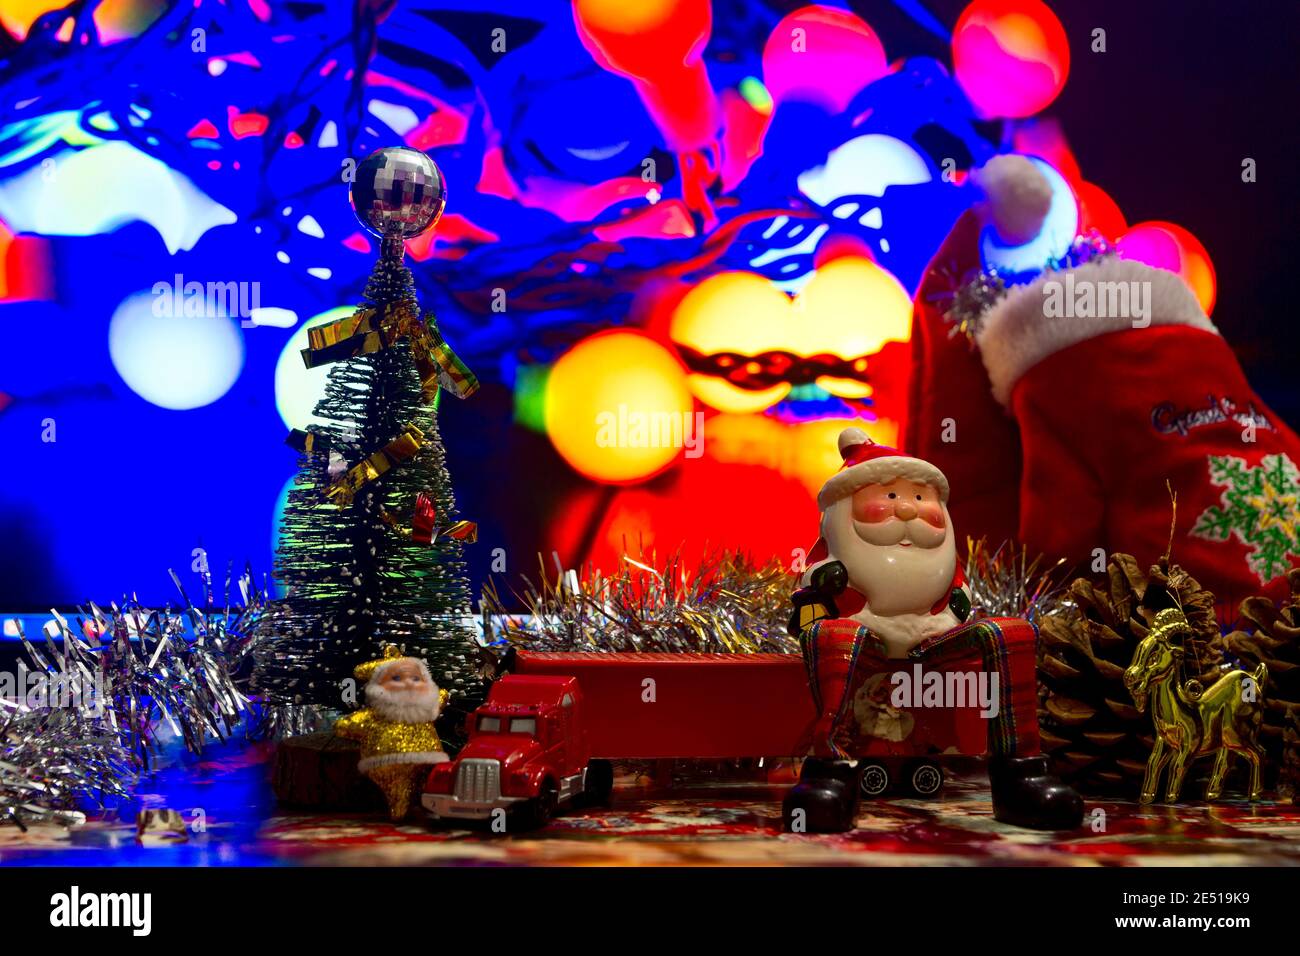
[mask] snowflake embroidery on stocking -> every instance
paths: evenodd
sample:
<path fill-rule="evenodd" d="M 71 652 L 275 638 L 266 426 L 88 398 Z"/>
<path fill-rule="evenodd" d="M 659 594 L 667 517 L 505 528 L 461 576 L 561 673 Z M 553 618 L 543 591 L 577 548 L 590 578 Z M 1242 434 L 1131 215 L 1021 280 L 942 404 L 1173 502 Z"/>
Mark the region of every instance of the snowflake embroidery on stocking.
<path fill-rule="evenodd" d="M 1300 472 L 1286 454 L 1265 455 L 1258 466 L 1250 467 L 1244 459 L 1231 456 L 1207 456 L 1211 483 L 1224 488 L 1219 505 L 1210 506 L 1200 515 L 1190 533 L 1207 539 L 1226 540 L 1233 534 L 1250 548 L 1246 562 L 1264 584 L 1287 570 L 1290 565 L 1287 554 L 1300 556 Z"/>

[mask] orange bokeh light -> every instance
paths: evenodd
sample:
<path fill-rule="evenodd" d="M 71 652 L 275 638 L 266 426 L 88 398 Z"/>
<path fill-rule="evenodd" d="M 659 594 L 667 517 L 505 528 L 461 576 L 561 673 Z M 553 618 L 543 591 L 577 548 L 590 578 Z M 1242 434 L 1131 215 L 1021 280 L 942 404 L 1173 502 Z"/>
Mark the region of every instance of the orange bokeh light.
<path fill-rule="evenodd" d="M 624 554 L 656 562 L 680 550 L 689 567 L 714 548 L 725 548 L 751 554 L 761 560 L 770 555 L 792 562 L 811 547 L 817 536 L 818 510 L 814 499 L 823 482 L 841 467 L 836 438 L 847 425 L 861 427 L 880 444 L 896 444 L 898 423 L 855 419 L 828 419 L 789 425 L 761 415 L 722 415 L 707 419 L 707 453 L 699 460 L 687 460 L 654 481 L 634 487 L 602 490 L 589 486 L 575 491 L 560 508 L 549 541 L 565 563 L 588 562 L 607 571 L 619 569 Z"/>
<path fill-rule="evenodd" d="M 673 353 L 651 337 L 635 332 L 616 330 L 596 334 L 578 343 L 557 361 L 546 382 L 544 415 L 546 431 L 557 451 L 574 469 L 588 478 L 608 483 L 627 483 L 643 480 L 666 469 L 682 453 L 685 444 L 700 439 L 684 368 Z"/>
<path fill-rule="evenodd" d="M 675 343 L 705 355 L 727 352 L 756 356 L 780 350 L 804 357 L 825 353 L 849 359 L 877 354 L 886 343 L 909 341 L 912 306 L 909 295 L 891 274 L 867 258 L 843 255 L 820 266 L 810 282 L 793 300 L 763 277 L 747 272 L 722 272 L 703 281 L 683 297 L 672 314 L 670 336 Z M 692 373 L 688 382 L 693 393 L 710 407 L 729 413 L 759 412 L 773 406 L 790 392 L 791 383 L 780 383 L 761 390 L 744 389 L 715 376 Z M 826 378 L 818 381 L 830 393 L 846 398 L 862 398 L 871 394 L 871 386 L 856 380 Z"/>
<path fill-rule="evenodd" d="M 664 130 L 674 149 L 693 149 L 709 144 L 716 130 L 716 98 L 702 56 L 710 35 L 712 10 L 709 0 L 575 0 L 573 10 L 579 37 L 600 66 L 632 79 L 648 110 Z"/>

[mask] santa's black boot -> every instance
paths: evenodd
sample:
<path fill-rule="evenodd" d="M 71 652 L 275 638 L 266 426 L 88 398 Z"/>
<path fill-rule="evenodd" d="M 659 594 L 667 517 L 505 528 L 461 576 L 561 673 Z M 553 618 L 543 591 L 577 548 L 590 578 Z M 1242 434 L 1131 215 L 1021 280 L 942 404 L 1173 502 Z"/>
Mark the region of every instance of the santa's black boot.
<path fill-rule="evenodd" d="M 822 833 L 847 831 L 854 827 L 858 802 L 858 770 L 852 762 L 809 757 L 804 762 L 799 781 L 788 793 L 783 803 L 783 818 L 785 829 L 792 832 Z"/>
<path fill-rule="evenodd" d="M 1084 808 L 1082 799 L 1076 791 L 1048 771 L 1047 757 L 1039 755 L 1028 757 L 992 756 L 988 764 L 995 820 L 1019 827 L 1046 830 L 1073 830 L 1082 824 Z"/>

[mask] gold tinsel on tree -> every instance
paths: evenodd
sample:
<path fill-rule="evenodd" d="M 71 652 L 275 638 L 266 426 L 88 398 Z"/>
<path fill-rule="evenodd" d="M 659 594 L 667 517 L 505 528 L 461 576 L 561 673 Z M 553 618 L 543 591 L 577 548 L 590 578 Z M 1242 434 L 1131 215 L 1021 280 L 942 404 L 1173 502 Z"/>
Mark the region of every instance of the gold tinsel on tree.
<path fill-rule="evenodd" d="M 1177 565 L 1162 561 L 1144 574 L 1134 557 L 1117 553 L 1110 558 L 1104 583 L 1081 578 L 1072 582 L 1062 607 L 1040 623 L 1040 728 L 1043 750 L 1050 755 L 1054 770 L 1085 792 L 1137 792 L 1154 739 L 1150 714 L 1137 712 L 1122 679 L 1138 643 L 1145 637 L 1157 612 L 1166 607 L 1181 606 L 1194 630 L 1185 647 L 1183 680 L 1197 678 L 1207 687 L 1219 676 L 1225 648 L 1215 614 L 1214 597 Z"/>
<path fill-rule="evenodd" d="M 1276 772 L 1276 786 L 1279 797 L 1295 799 L 1300 789 L 1300 567 L 1287 574 L 1290 593 L 1280 607 L 1264 596 L 1247 597 L 1240 606 L 1240 616 L 1255 628 L 1252 632 L 1236 630 L 1225 637 L 1227 651 L 1250 669 L 1262 661 L 1268 668 L 1268 683 L 1264 690 L 1265 713 L 1259 739 L 1266 751 L 1265 786 L 1270 785 Z"/>

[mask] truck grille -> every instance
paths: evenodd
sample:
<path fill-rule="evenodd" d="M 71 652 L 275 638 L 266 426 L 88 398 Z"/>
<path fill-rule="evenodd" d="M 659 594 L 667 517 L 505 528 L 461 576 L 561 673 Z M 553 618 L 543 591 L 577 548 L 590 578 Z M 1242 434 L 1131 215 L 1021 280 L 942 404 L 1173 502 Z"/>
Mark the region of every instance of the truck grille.
<path fill-rule="evenodd" d="M 457 774 L 455 793 L 457 800 L 474 803 L 485 803 L 497 800 L 500 795 L 500 762 L 492 759 L 461 759 Z"/>

